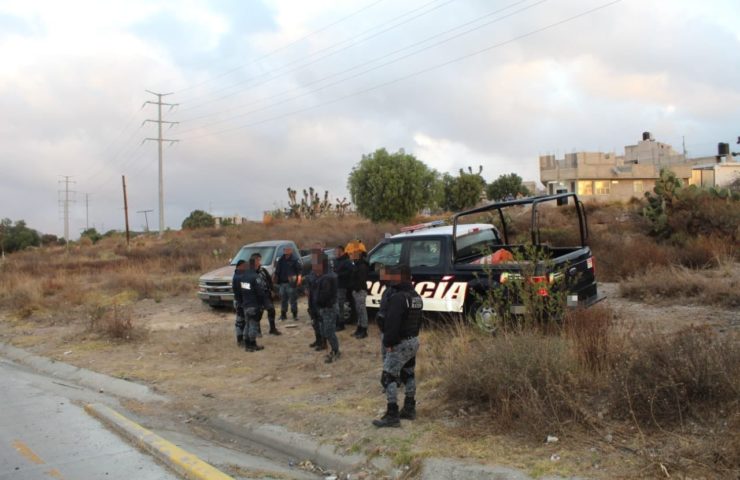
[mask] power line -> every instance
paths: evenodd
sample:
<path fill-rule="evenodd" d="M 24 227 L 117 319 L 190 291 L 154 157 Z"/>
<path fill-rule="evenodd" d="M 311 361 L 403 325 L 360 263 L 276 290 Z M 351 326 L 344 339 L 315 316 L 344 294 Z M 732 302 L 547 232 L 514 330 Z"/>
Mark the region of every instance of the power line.
<path fill-rule="evenodd" d="M 382 83 L 315 105 L 247 124 L 191 137 L 188 139 L 195 139 L 217 135 L 270 122 L 320 108 L 372 91 L 424 74 L 479 55 L 554 28 L 604 9 L 621 2 L 623 0 L 613 0 L 556 22 L 554 22 L 509 39 L 452 59 L 411 73 L 386 82 Z"/>
<path fill-rule="evenodd" d="M 180 141 L 176 139 L 167 139 L 163 138 L 162 125 L 166 123 L 171 126 L 180 123 L 178 122 L 166 121 L 162 120 L 162 106 L 169 106 L 171 110 L 176 104 L 166 103 L 162 102 L 162 98 L 173 93 L 157 93 L 147 90 L 146 91 L 151 94 L 157 96 L 158 100 L 155 102 L 146 100 L 145 104 L 152 104 L 158 106 L 158 117 L 156 120 L 148 119 L 143 122 L 152 122 L 158 124 L 158 138 L 146 137 L 144 141 L 158 141 L 158 161 L 159 173 L 158 177 L 159 183 L 159 235 L 162 236 L 164 232 L 164 202 L 163 179 L 163 150 L 162 146 L 163 142 L 168 142 L 172 144 Z"/>
<path fill-rule="evenodd" d="M 269 52 L 245 64 L 240 65 L 209 79 L 175 92 L 180 94 L 211 82 L 236 72 L 248 66 L 270 57 L 281 51 L 285 50 L 303 41 L 345 21 L 371 8 L 386 0 L 377 0 L 362 8 L 325 26 L 313 31 L 302 37 L 296 40 Z"/>
<path fill-rule="evenodd" d="M 259 79 L 280 71 L 314 56 L 348 42 L 352 43 L 299 66 L 270 77 L 265 80 L 250 86 L 213 99 L 185 107 L 180 112 L 194 110 L 217 101 L 223 100 L 248 90 L 265 84 L 284 76 L 306 68 L 330 57 L 350 49 L 360 44 L 435 11 L 455 1 L 451 0 L 446 1 L 403 21 L 396 24 L 388 24 L 417 12 L 439 2 L 439 0 L 433 0 L 416 8 L 368 29 L 357 35 L 311 53 L 300 59 L 295 60 L 275 69 L 260 74 L 235 83 L 226 87 L 189 99 L 190 101 L 210 96 Z M 362 36 L 380 27 L 384 27 L 379 31 L 364 38 Z"/>
<path fill-rule="evenodd" d="M 130 128 L 133 125 L 137 115 L 142 110 L 144 105 L 133 113 L 126 122 L 125 127 L 121 129 L 114 139 L 109 142 L 101 151 L 101 156 L 106 157 L 108 153 L 118 141 Z M 111 162 L 115 162 L 116 160 L 137 134 L 138 130 L 142 128 L 140 124 L 139 127 L 132 132 L 126 140 L 119 144 L 115 154 L 111 156 Z M 100 168 L 99 168 L 93 173 L 86 177 L 83 183 L 88 183 L 106 171 L 107 163 Z"/>
<path fill-rule="evenodd" d="M 220 124 L 275 107 L 329 88 L 408 58 L 446 43 L 511 17 L 540 5 L 549 0 L 539 0 L 539 1 L 466 30 L 432 44 L 415 50 L 409 53 L 383 63 L 367 68 L 349 76 L 317 88 L 259 108 L 198 127 L 182 130 L 181 135 L 198 129 Z M 300 88 L 280 93 L 268 98 L 257 100 L 255 104 L 269 99 L 278 97 L 293 91 L 302 91 L 304 87 L 322 82 L 327 79 L 347 73 L 410 49 L 424 44 L 430 41 L 461 29 L 479 21 L 507 10 L 528 0 L 522 0 L 493 11 L 440 33 L 428 37 L 422 40 L 398 49 L 365 62 L 307 84 Z"/>

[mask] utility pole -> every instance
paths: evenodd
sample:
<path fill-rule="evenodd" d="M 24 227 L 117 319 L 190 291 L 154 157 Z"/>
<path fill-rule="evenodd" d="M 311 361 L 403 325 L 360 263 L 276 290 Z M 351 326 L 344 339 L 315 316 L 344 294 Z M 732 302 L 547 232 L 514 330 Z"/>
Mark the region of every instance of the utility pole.
<path fill-rule="evenodd" d="M 159 181 L 159 235 L 162 236 L 164 232 L 164 203 L 163 180 L 163 142 L 168 142 L 172 144 L 180 140 L 163 138 L 162 126 L 165 122 L 171 126 L 180 123 L 176 122 L 166 121 L 162 120 L 162 106 L 165 105 L 171 109 L 179 104 L 165 103 L 162 102 L 162 97 L 170 95 L 173 93 L 157 93 L 147 90 L 145 91 L 151 94 L 157 96 L 157 101 L 146 101 L 143 105 L 150 104 L 158 105 L 158 116 L 157 120 L 151 119 L 144 120 L 143 124 L 147 122 L 153 122 L 158 124 L 158 138 L 146 137 L 144 141 L 158 141 L 158 159 Z"/>
<path fill-rule="evenodd" d="M 130 241 L 129 223 L 128 218 L 128 208 L 127 199 L 126 186 L 125 177 L 126 176 L 122 175 L 123 197 L 124 201 L 125 223 L 127 247 L 129 247 Z"/>
<path fill-rule="evenodd" d="M 89 193 L 85 193 L 85 199 L 86 219 L 86 230 L 89 230 Z"/>
<path fill-rule="evenodd" d="M 143 213 L 145 217 L 145 226 L 146 224 L 145 230 L 148 234 L 149 230 L 148 218 L 147 213 L 154 212 L 152 211 L 154 210 L 151 209 L 147 210 L 137 211 L 137 213 Z"/>
<path fill-rule="evenodd" d="M 71 180 L 72 176 L 60 176 L 64 179 L 59 181 L 60 185 L 62 183 L 65 185 L 64 190 L 64 199 L 60 201 L 63 203 L 64 225 L 64 230 L 65 246 L 68 247 L 69 241 L 69 213 L 70 193 L 76 193 L 68 189 L 71 182 L 72 184 L 77 183 Z"/>

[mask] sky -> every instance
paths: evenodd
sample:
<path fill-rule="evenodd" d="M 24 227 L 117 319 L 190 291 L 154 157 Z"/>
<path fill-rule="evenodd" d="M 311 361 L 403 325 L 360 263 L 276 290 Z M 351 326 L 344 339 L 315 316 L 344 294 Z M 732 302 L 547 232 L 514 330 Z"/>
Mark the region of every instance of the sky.
<path fill-rule="evenodd" d="M 690 156 L 714 155 L 718 141 L 734 144 L 740 131 L 740 4 L 735 0 L 346 0 L 67 0 L 0 0 L 0 218 L 21 219 L 43 233 L 63 234 L 61 202 L 64 176 L 70 176 L 70 238 L 76 238 L 87 225 L 102 231 L 124 228 L 122 176 L 126 179 L 131 228 L 158 227 L 158 160 L 156 138 L 157 107 L 152 92 L 165 93 L 163 115 L 165 139 L 163 154 L 166 227 L 177 229 L 193 209 L 260 220 L 264 211 L 288 205 L 287 188 L 329 190 L 332 198 L 348 197 L 347 176 L 364 155 L 381 148 L 406 151 L 440 172 L 455 173 L 461 168 L 482 166 L 486 181 L 514 171 L 526 180 L 538 180 L 538 155 L 580 151 L 617 151 L 637 142 L 644 130 L 680 150 L 684 141 Z"/>

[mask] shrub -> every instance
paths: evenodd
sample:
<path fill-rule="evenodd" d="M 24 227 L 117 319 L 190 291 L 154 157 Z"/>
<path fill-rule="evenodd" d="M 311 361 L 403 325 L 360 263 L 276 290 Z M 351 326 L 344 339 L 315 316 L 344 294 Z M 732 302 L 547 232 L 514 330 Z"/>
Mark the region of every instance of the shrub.
<path fill-rule="evenodd" d="M 733 336 L 720 336 L 708 328 L 691 327 L 671 334 L 653 334 L 639 337 L 633 341 L 631 348 L 616 360 L 613 371 L 612 391 L 614 409 L 625 417 L 642 423 L 663 426 L 684 422 L 688 416 L 702 418 L 715 408 L 737 408 L 740 395 L 740 345 Z"/>
<path fill-rule="evenodd" d="M 564 324 L 564 332 L 571 341 L 577 357 L 582 365 L 593 371 L 603 371 L 608 368 L 611 355 L 612 329 L 615 315 L 612 310 L 604 305 L 600 304 L 587 309 L 581 308 L 567 312 Z"/>
<path fill-rule="evenodd" d="M 578 396 L 583 386 L 577 374 L 578 364 L 566 340 L 558 336 L 545 335 L 533 330 L 524 330 L 518 333 L 492 337 L 478 330 L 456 325 L 447 330 L 434 332 L 430 340 L 431 358 L 430 370 L 440 379 L 439 388 L 446 400 L 455 404 L 480 406 L 503 428 L 517 427 L 536 435 L 541 435 L 543 431 L 560 430 L 566 422 L 585 420 Z"/>
<path fill-rule="evenodd" d="M 106 306 L 99 304 L 88 306 L 88 330 L 110 339 L 122 341 L 130 341 L 142 338 L 147 333 L 146 329 L 134 325 L 132 317 L 132 311 L 130 307 L 118 305 Z"/>
<path fill-rule="evenodd" d="M 599 281 L 618 281 L 625 278 L 642 273 L 652 266 L 665 266 L 671 264 L 671 251 L 669 247 L 657 245 L 652 238 L 639 234 L 623 235 L 619 232 L 604 232 L 591 240 L 592 250 L 596 260 L 597 277 Z"/>

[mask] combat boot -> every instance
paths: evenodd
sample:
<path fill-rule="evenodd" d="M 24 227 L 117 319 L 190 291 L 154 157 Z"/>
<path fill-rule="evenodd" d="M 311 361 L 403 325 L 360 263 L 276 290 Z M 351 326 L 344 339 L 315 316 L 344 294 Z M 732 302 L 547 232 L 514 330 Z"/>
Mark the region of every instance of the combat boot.
<path fill-rule="evenodd" d="M 309 345 L 310 348 L 314 348 L 318 347 L 321 343 L 321 338 L 319 335 L 315 335 L 315 341 L 310 344 Z"/>
<path fill-rule="evenodd" d="M 353 333 L 352 336 L 356 338 L 360 338 L 357 336 L 361 333 L 362 327 L 361 327 L 358 325 L 356 329 Z"/>
<path fill-rule="evenodd" d="M 256 340 L 247 340 L 245 344 L 245 350 L 249 352 L 253 352 L 263 350 L 264 348 L 263 346 L 257 345 Z"/>
<path fill-rule="evenodd" d="M 337 361 L 341 355 L 342 354 L 338 351 L 332 351 L 326 356 L 325 361 L 325 363 L 329 364 Z"/>
<path fill-rule="evenodd" d="M 407 396 L 405 398 L 403 407 L 400 411 L 399 416 L 401 419 L 414 420 L 416 417 L 416 405 L 415 398 Z"/>
<path fill-rule="evenodd" d="M 357 333 L 354 338 L 361 339 L 367 338 L 368 335 L 366 327 L 359 327 L 359 333 Z"/>
<path fill-rule="evenodd" d="M 243 347 L 244 345 L 244 339 L 243 335 L 237 335 L 236 339 L 237 341 L 237 346 L 239 347 Z"/>
<path fill-rule="evenodd" d="M 314 349 L 317 351 L 322 351 L 327 349 L 328 347 L 328 343 L 326 339 L 322 337 Z"/>
<path fill-rule="evenodd" d="M 272 319 L 268 319 L 270 327 L 269 334 L 278 336 L 282 334 L 277 328 L 275 323 L 275 319 L 273 317 Z"/>
<path fill-rule="evenodd" d="M 372 421 L 373 425 L 379 428 L 390 427 L 400 427 L 400 421 L 398 403 L 388 403 L 386 412 L 382 418 L 378 419 Z"/>

